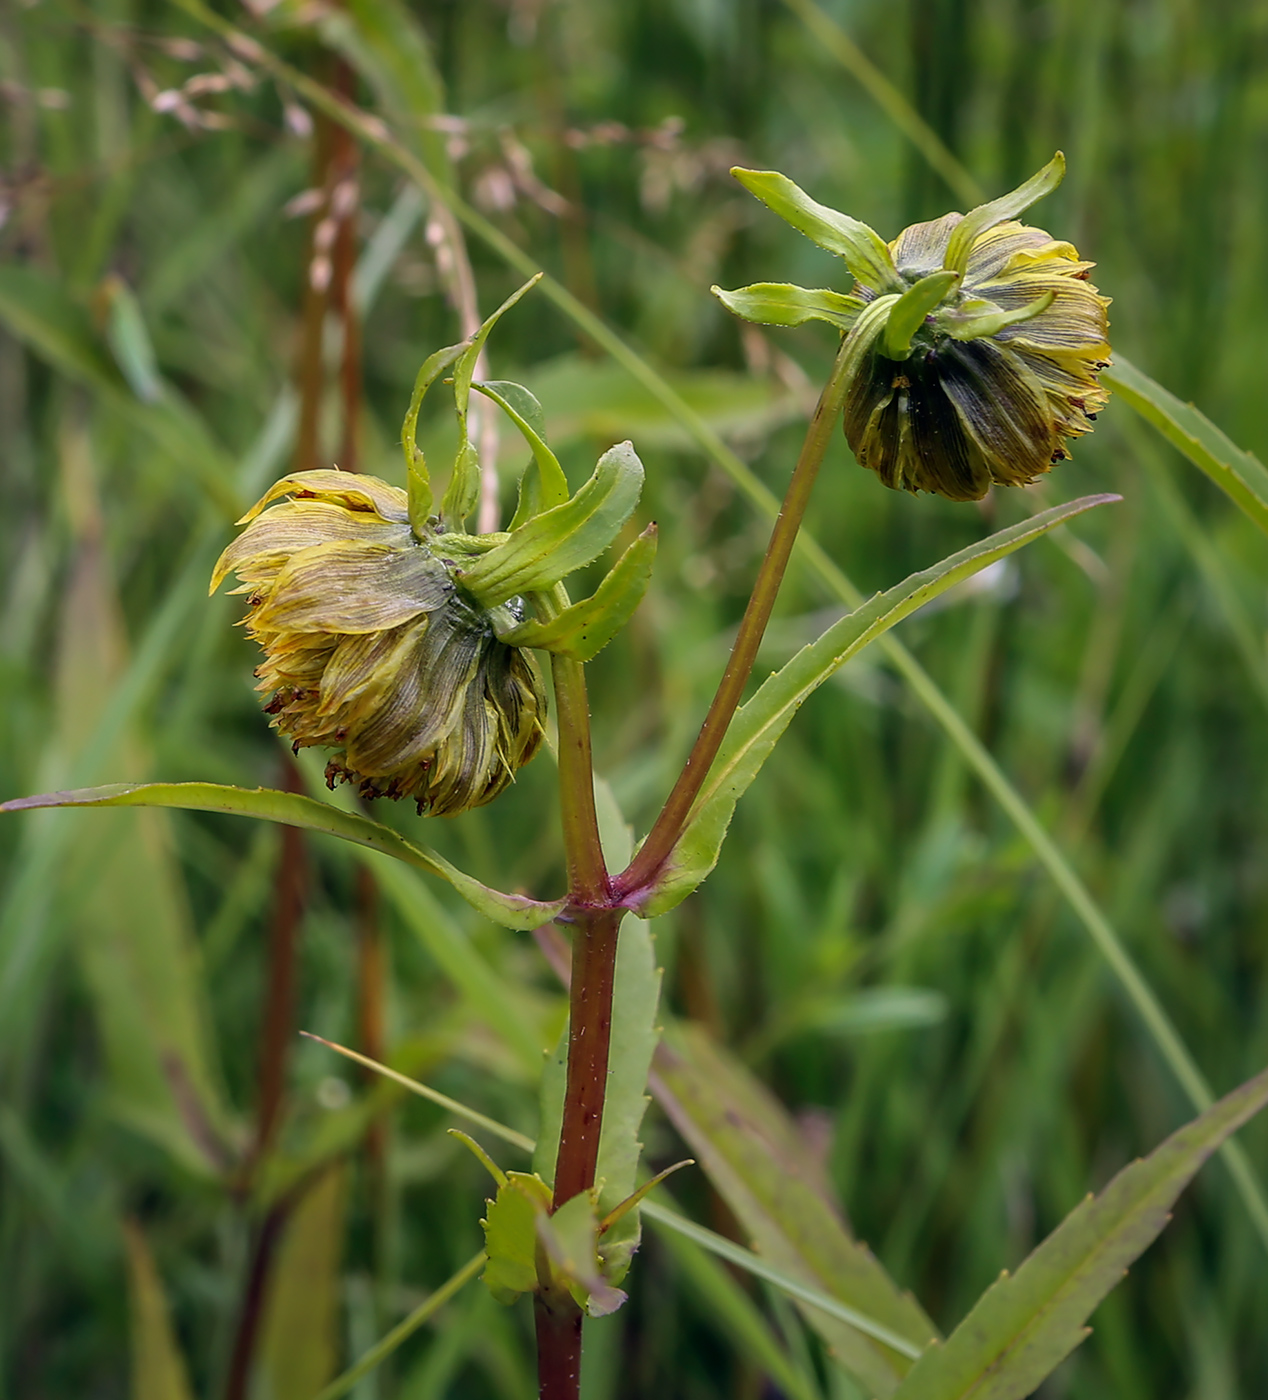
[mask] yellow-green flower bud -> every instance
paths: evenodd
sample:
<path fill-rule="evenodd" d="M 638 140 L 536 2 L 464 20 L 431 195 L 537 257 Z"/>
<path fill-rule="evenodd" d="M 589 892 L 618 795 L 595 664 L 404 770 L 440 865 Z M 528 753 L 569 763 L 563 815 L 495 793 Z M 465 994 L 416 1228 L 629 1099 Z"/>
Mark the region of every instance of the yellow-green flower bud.
<path fill-rule="evenodd" d="M 541 745 L 546 702 L 542 679 L 531 653 L 497 639 L 524 616 L 514 601 L 490 608 L 477 602 L 454 575 L 487 545 L 479 538 L 425 533 L 421 540 L 410 526 L 407 494 L 373 477 L 329 470 L 297 473 L 279 480 L 240 522 L 247 527 L 225 551 L 213 571 L 212 591 L 233 571 L 250 606 L 244 624 L 266 653 L 257 675 L 274 726 L 298 747 L 317 745 L 341 750 L 327 767 L 327 781 L 354 780 L 366 797 L 414 798 L 421 812 L 450 816 L 486 803 L 502 791 Z"/>
<path fill-rule="evenodd" d="M 993 484 L 1030 484 L 1068 454 L 1065 442 L 1088 431 L 1109 396 L 1096 379 L 1109 360 L 1107 300 L 1087 279 L 1093 264 L 1080 259 L 1074 247 L 1014 218 L 1059 183 L 1065 165 L 1060 155 L 1021 188 L 966 215 L 954 213 L 906 229 L 887 245 L 868 227 L 813 202 L 791 182 L 773 172 L 735 171 L 742 183 L 794 226 L 844 259 L 857 280 L 850 296 L 771 284 L 717 294 L 730 309 L 749 319 L 783 325 L 825 319 L 856 339 L 853 359 L 858 368 L 846 390 L 844 430 L 855 457 L 891 487 L 935 492 L 956 500 L 978 500 Z"/>

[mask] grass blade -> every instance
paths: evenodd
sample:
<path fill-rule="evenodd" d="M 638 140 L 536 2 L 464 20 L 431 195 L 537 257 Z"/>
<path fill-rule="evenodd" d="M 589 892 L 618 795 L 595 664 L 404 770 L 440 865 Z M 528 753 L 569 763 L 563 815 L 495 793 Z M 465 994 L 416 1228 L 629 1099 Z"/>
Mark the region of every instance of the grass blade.
<path fill-rule="evenodd" d="M 485 1262 L 485 1252 L 481 1250 L 368 1351 L 350 1368 L 332 1381 L 316 1396 L 316 1400 L 338 1400 L 356 1386 L 359 1381 L 377 1367 L 467 1284 L 477 1277 Z"/>

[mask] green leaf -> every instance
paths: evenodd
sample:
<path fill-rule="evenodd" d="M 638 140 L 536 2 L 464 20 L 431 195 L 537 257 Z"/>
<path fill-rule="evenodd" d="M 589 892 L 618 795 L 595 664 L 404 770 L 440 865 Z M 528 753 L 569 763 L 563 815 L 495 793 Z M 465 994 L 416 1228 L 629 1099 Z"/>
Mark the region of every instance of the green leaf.
<path fill-rule="evenodd" d="M 840 1300 L 900 1341 L 901 1351 L 835 1316 L 807 1307 L 805 1315 L 844 1366 L 877 1396 L 890 1395 L 909 1366 L 911 1356 L 925 1346 L 937 1330 L 913 1299 L 899 1290 L 870 1252 L 849 1235 L 793 1124 L 776 1100 L 697 1026 L 671 1029 L 656 1059 L 653 1086 L 657 1098 L 763 1258 L 792 1277 Z"/>
<path fill-rule="evenodd" d="M 551 1189 L 538 1175 L 511 1171 L 490 1202 L 483 1222 L 487 1263 L 480 1277 L 496 1301 L 509 1305 L 525 1293 L 537 1289 L 537 1223 L 539 1216 L 550 1213 Z"/>
<path fill-rule="evenodd" d="M 891 310 L 881 341 L 882 353 L 891 360 L 901 361 L 909 356 L 913 336 L 924 322 L 926 317 L 947 295 L 959 280 L 959 273 L 941 271 L 928 274 L 910 286 L 899 298 Z"/>
<path fill-rule="evenodd" d="M 1268 1069 L 1228 1095 L 1165 1140 L 1153 1153 L 1123 1169 L 1100 1194 L 1079 1204 L 1011 1277 L 1006 1273 L 992 1285 L 944 1344 L 935 1344 L 919 1359 L 893 1400 L 1017 1400 L 1029 1395 L 1088 1334 L 1083 1324 L 1097 1305 L 1121 1280 L 1129 1266 L 1167 1225 L 1176 1198 L 1213 1151 L 1268 1102 Z"/>
<path fill-rule="evenodd" d="M 655 883 L 630 905 L 647 918 L 671 909 L 696 888 L 715 866 L 737 799 L 748 788 L 801 704 L 844 663 L 915 610 L 950 587 L 1075 516 L 1099 504 L 1120 499 L 1112 494 L 1087 497 L 1050 509 L 971 546 L 864 603 L 825 632 L 764 683 L 748 703 L 739 710 L 675 849 Z"/>
<path fill-rule="evenodd" d="M 194 1400 L 187 1368 L 172 1326 L 165 1292 L 149 1247 L 138 1226 L 129 1221 L 124 1224 L 124 1239 L 128 1261 L 131 1348 L 131 1400 Z"/>
<path fill-rule="evenodd" d="M 731 291 L 713 285 L 710 289 L 713 295 L 735 315 L 754 323 L 784 326 L 797 326 L 813 319 L 825 321 L 846 332 L 851 328 L 866 303 L 861 298 L 825 289 L 806 289 L 791 284 L 759 283 Z"/>
<path fill-rule="evenodd" d="M 401 439 L 406 464 L 410 522 L 416 534 L 421 534 L 433 510 L 433 498 L 425 455 L 417 445 L 417 421 L 423 398 L 434 383 L 457 359 L 467 345 L 466 341 L 440 349 L 429 356 L 420 369 L 416 378 L 406 416 L 403 422 Z"/>
<path fill-rule="evenodd" d="M 852 1308 L 818 1288 L 810 1285 L 728 1238 L 697 1224 L 654 1200 L 644 1203 L 643 1213 L 659 1232 L 671 1232 L 692 1241 L 713 1254 L 771 1285 L 799 1303 L 804 1303 L 826 1317 L 840 1320 L 864 1335 L 880 1342 L 902 1356 L 914 1359 L 922 1352 L 924 1344 L 914 1344 L 860 1310 Z"/>
<path fill-rule="evenodd" d="M 261 788 L 250 790 L 227 785 L 194 783 L 120 784 L 45 794 L 0 803 L 0 813 L 51 807 L 165 807 L 229 813 L 278 822 L 340 838 L 377 851 L 424 870 L 448 882 L 476 910 L 493 921 L 511 929 L 530 930 L 554 919 L 566 905 L 566 899 L 545 903 L 491 889 L 463 873 L 438 854 L 408 842 L 389 827 L 302 795 Z"/>
<path fill-rule="evenodd" d="M 572 572 L 590 562 L 610 544 L 637 504 L 643 481 L 643 468 L 629 441 L 612 447 L 601 457 L 590 480 L 566 503 L 541 513 L 513 531 L 507 539 L 479 557 L 458 575 L 464 586 L 485 606 L 493 606 L 521 593 L 544 592 Z"/>
<path fill-rule="evenodd" d="M 1191 404 L 1184 403 L 1117 353 L 1113 365 L 1100 373 L 1102 381 L 1151 424 L 1232 499 L 1260 528 L 1268 532 L 1268 470 L 1254 455 L 1237 447 L 1224 433 Z"/>
<path fill-rule="evenodd" d="M 733 1274 L 696 1242 L 670 1229 L 663 1231 L 663 1243 L 689 1287 L 698 1293 L 712 1322 L 728 1334 L 739 1352 L 746 1355 L 770 1377 L 781 1393 L 793 1400 L 821 1400 L 820 1388 L 811 1377 L 793 1364 L 765 1316 Z"/>
<path fill-rule="evenodd" d="M 604 1217 L 634 1192 L 642 1146 L 638 1135 L 648 1102 L 646 1091 L 649 1071 L 660 1033 L 657 1018 L 662 973 L 655 959 L 654 939 L 646 922 L 628 915 L 621 924 L 615 972 L 608 1078 L 596 1173 L 599 1215 Z M 569 1030 L 567 1022 L 543 1073 L 540 1090 L 541 1126 L 534 1158 L 535 1171 L 553 1184 L 562 1118 Z M 607 782 L 595 777 L 595 798 L 605 859 L 611 869 L 625 868 L 632 850 L 632 832 L 623 817 Z M 640 1240 L 639 1209 L 631 1209 L 604 1234 L 599 1250 L 606 1279 L 621 1282 Z"/>
<path fill-rule="evenodd" d="M 569 497 L 568 483 L 557 458 L 545 442 L 545 418 L 540 403 L 526 387 L 510 381 L 491 381 L 484 383 L 473 382 L 472 387 L 497 403 L 516 425 L 532 451 L 536 470 L 536 487 L 533 497 L 533 507 L 525 514 L 518 509 L 511 525 L 512 531 L 536 513 L 563 504 Z M 521 503 L 526 499 L 521 492 Z"/>
<path fill-rule="evenodd" d="M 756 171 L 734 167 L 731 174 L 748 190 L 788 223 L 825 249 L 842 257 L 858 282 L 876 292 L 903 292 L 906 286 L 897 272 L 887 244 L 869 226 L 842 213 L 817 203 L 788 178 L 778 172 Z"/>
<path fill-rule="evenodd" d="M 459 425 L 459 445 L 454 467 L 442 504 L 442 513 L 450 526 L 461 524 L 474 508 L 479 498 L 480 470 L 478 455 L 468 433 L 468 409 L 473 377 L 477 362 L 488 336 L 501 317 L 523 297 L 540 279 L 542 274 L 538 273 L 519 288 L 498 307 L 466 342 L 454 363 L 453 382 L 455 409 Z"/>
<path fill-rule="evenodd" d="M 359 1381 L 384 1361 L 477 1275 L 485 1263 L 485 1252 L 481 1250 L 377 1343 L 366 1351 L 356 1362 L 321 1391 L 315 1400 L 337 1400 L 355 1388 Z"/>
<path fill-rule="evenodd" d="M 644 596 L 649 585 L 657 546 L 657 527 L 653 522 L 624 553 L 592 596 L 568 607 L 548 621 L 530 620 L 499 636 L 507 644 L 547 650 L 581 662 L 590 661 L 626 625 Z"/>
<path fill-rule="evenodd" d="M 1011 192 L 972 210 L 955 227 L 949 240 L 943 266 L 962 275 L 966 272 L 972 245 L 980 235 L 999 224 L 1015 218 L 1059 186 L 1065 174 L 1065 157 L 1059 150 L 1042 170 Z"/>
<path fill-rule="evenodd" d="M 263 1308 L 257 1365 L 270 1400 L 311 1400 L 337 1371 L 342 1350 L 342 1286 L 341 1269 L 347 1212 L 348 1166 L 339 1161 L 320 1172 L 307 1187 L 286 1220 L 278 1250 L 270 1270 Z"/>

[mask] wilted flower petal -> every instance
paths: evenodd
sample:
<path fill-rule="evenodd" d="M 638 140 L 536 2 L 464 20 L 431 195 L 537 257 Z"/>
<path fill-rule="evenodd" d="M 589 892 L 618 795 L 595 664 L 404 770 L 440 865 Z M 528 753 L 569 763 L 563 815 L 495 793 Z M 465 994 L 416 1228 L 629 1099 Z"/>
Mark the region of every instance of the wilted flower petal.
<path fill-rule="evenodd" d="M 213 573 L 213 590 L 233 570 L 249 595 L 248 630 L 266 652 L 257 674 L 274 725 L 298 747 L 317 745 L 341 750 L 327 767 L 327 779 L 355 781 L 365 796 L 413 797 L 421 810 L 448 816 L 485 803 L 501 792 L 541 745 L 546 700 L 541 677 L 530 652 L 498 641 L 491 612 L 469 595 L 454 576 L 456 564 L 410 530 L 406 494 L 372 477 L 334 471 L 290 474 L 274 485 L 244 519 L 247 528 L 224 552 Z"/>
<path fill-rule="evenodd" d="M 1072 245 L 1017 221 L 1015 215 L 1058 184 L 1065 162 L 1060 155 L 1018 190 L 965 215 L 954 213 L 907 228 L 887 246 L 901 286 L 912 291 L 894 300 L 888 326 L 866 323 L 867 345 L 854 344 L 858 370 L 846 393 L 844 429 L 855 458 L 892 487 L 933 491 L 959 501 L 981 498 L 992 484 L 1028 485 L 1068 455 L 1065 441 L 1086 432 L 1109 397 L 1096 378 L 1109 361 L 1107 300 L 1087 279 L 1093 264 L 1082 260 Z M 770 323 L 796 324 L 795 307 L 766 305 L 778 288 L 768 283 L 766 299 L 719 293 L 733 312 Z M 740 172 L 744 183 L 798 228 L 806 222 L 797 210 L 788 211 L 767 194 L 784 178 L 762 173 L 759 188 L 751 173 Z M 877 286 L 860 276 L 852 292 L 865 305 L 879 302 Z M 940 283 L 932 279 L 942 271 L 948 288 L 939 302 Z M 862 317 L 848 334 L 857 338 L 865 325 Z"/>

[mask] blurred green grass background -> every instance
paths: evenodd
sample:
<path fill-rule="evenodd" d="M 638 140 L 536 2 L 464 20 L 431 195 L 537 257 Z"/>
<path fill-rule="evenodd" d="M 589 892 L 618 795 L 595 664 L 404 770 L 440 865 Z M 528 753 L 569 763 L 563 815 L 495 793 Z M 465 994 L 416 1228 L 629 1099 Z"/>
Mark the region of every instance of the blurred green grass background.
<path fill-rule="evenodd" d="M 302 1400 L 477 1249 L 485 1183 L 429 1106 L 388 1102 L 310 1042 L 290 1049 L 275 1150 L 244 1201 L 216 1173 L 249 1145 L 258 1103 L 269 955 L 297 869 L 295 1024 L 346 1043 L 363 1039 L 368 947 L 387 957 L 382 1034 L 396 1064 L 531 1134 L 538 1054 L 558 1033 L 563 1002 L 532 942 L 482 924 L 439 891 L 408 918 L 343 852 L 221 817 L 48 812 L 5 821 L 0 951 L 0 1387 L 15 1398 L 131 1394 L 125 1220 L 153 1253 L 199 1396 L 221 1395 L 259 1222 L 314 1163 L 348 1163 L 305 1201 L 322 1261 L 291 1260 L 292 1279 L 320 1279 L 298 1348 L 279 1304 L 267 1321 L 256 1395 Z M 291 463 L 310 220 L 286 207 L 313 184 L 313 143 L 296 97 L 170 4 L 25 0 L 0 9 L 4 227 L 0 230 L 1 794 L 146 777 L 279 785 L 286 759 L 259 715 L 234 599 L 202 597 L 236 510 Z M 740 811 L 718 871 L 658 932 L 670 1010 L 707 1023 L 797 1112 L 860 1234 L 945 1329 L 1081 1197 L 1191 1114 L 1093 947 L 1017 835 L 898 677 L 873 650 L 810 701 Z M 764 212 L 727 175 L 734 163 L 777 169 L 885 233 L 965 204 L 795 11 L 771 0 L 426 0 L 223 10 L 322 82 L 339 47 L 355 69 L 353 92 L 509 237 L 648 356 L 778 494 L 834 347 L 823 326 L 766 334 L 734 324 L 707 291 L 763 279 L 840 286 L 834 261 Z M 970 507 L 889 495 L 836 444 L 812 508 L 813 531 L 862 588 L 881 588 L 1043 503 L 1108 489 L 1126 497 L 1012 559 L 900 633 L 1061 841 L 1221 1092 L 1268 1061 L 1268 885 L 1265 880 L 1268 573 L 1262 534 L 1116 403 L 1042 486 Z M 1244 1 L 850 0 L 824 7 L 990 194 L 1009 188 L 1064 148 L 1071 176 L 1031 217 L 1097 261 L 1116 346 L 1262 458 L 1268 447 L 1262 320 L 1267 302 L 1268 6 Z M 631 436 L 649 468 L 641 516 L 662 526 L 654 589 L 632 627 L 591 666 L 598 762 L 634 822 L 646 826 L 704 711 L 764 543 L 767 525 L 665 412 L 537 296 L 508 316 L 491 345 L 492 372 L 536 389 L 574 485 L 612 439 Z M 1268 1260 L 1220 1163 L 1095 1320 L 1095 1336 L 1042 1392 L 1091 1400 L 1250 1400 L 1268 1388 Z M 398 427 L 418 363 L 459 334 L 426 200 L 372 153 L 362 162 L 356 227 L 365 361 L 359 468 L 399 480 Z M 589 1399 L 774 1395 L 690 1270 L 651 1237 L 637 1263 L 628 1308 L 592 1328 Z M 362 1400 L 528 1395 L 533 1385 L 528 1320 L 471 1288 L 354 1393 Z M 561 880 L 550 762 L 541 759 L 497 805 L 422 834 L 483 879 L 553 895 Z M 782 662 L 837 606 L 794 568 L 762 660 Z M 485 313 L 522 279 L 474 237 L 468 245 Z M 726 1230 L 726 1213 L 699 1176 L 676 1187 L 698 1218 Z M 655 1166 L 683 1155 L 663 1118 L 645 1133 Z M 755 1294 L 793 1350 L 812 1347 L 776 1300 Z M 337 456 L 337 397 L 332 386 L 318 455 Z M 1262 1175 L 1268 1128 L 1242 1135 Z M 443 461 L 440 413 L 423 433 Z M 417 833 L 410 812 L 375 813 Z"/>

